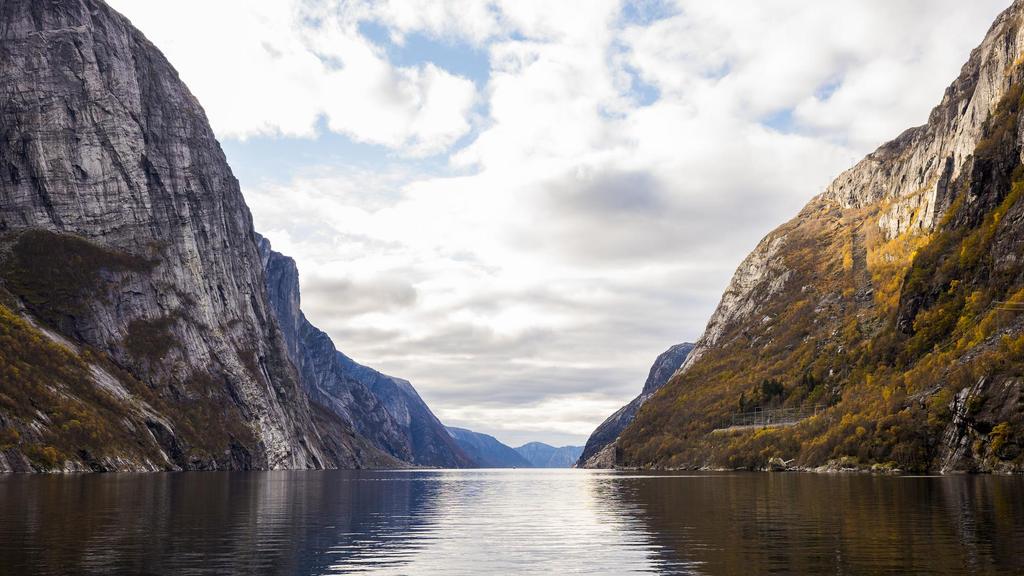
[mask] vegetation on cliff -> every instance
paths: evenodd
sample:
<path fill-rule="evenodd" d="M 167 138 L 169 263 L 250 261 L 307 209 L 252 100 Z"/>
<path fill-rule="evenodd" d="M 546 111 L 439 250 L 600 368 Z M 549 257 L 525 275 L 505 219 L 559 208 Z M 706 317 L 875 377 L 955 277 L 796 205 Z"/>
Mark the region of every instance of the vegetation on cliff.
<path fill-rule="evenodd" d="M 142 257 L 108 249 L 76 236 L 32 228 L 17 235 L 8 258 L 4 261 L 2 274 L 8 290 L 15 294 L 37 317 L 55 326 L 68 325 L 69 320 L 83 313 L 87 302 L 94 297 L 106 298 L 105 283 L 120 274 L 130 272 L 146 272 L 155 266 L 155 262 Z"/>
<path fill-rule="evenodd" d="M 76 354 L 53 341 L 6 306 L 0 305 L 0 429 L 0 452 L 17 449 L 28 457 L 36 469 L 45 470 L 60 468 L 66 460 L 80 460 L 99 467 L 99 461 L 108 456 L 160 462 L 154 447 L 128 433 L 121 424 L 130 412 L 129 407 L 109 392 L 96 385 L 88 363 Z"/>

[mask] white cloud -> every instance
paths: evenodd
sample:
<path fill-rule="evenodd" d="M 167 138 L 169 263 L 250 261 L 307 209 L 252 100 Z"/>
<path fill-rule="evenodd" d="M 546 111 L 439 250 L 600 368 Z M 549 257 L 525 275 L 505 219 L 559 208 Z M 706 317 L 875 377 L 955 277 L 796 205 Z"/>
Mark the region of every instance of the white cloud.
<path fill-rule="evenodd" d="M 383 0 L 369 4 L 369 11 L 373 18 L 387 23 L 391 29 L 392 39 L 401 43 L 405 34 L 416 32 L 422 32 L 445 39 L 464 39 L 478 44 L 502 32 L 503 26 L 500 20 L 501 16 L 493 2 L 473 0 Z"/>
<path fill-rule="evenodd" d="M 790 217 L 835 175 L 879 143 L 924 120 L 1006 0 L 850 0 L 810 3 L 796 0 L 651 3 L 662 18 L 629 19 L 619 2 L 386 0 L 381 2 L 189 3 L 203 18 L 186 9 L 130 0 L 116 1 L 168 54 L 204 103 L 219 134 L 230 138 L 264 133 L 311 134 L 321 114 L 331 129 L 411 156 L 444 152 L 449 166 L 425 168 L 382 151 L 374 169 L 314 165 L 269 181 L 242 181 L 259 230 L 300 263 L 308 315 L 356 359 L 411 380 L 443 419 L 509 440 L 583 441 L 591 429 L 638 391 L 653 359 L 671 344 L 697 337 L 734 268 L 761 236 Z M 490 67 L 487 78 L 459 78 L 428 59 L 400 65 L 359 32 L 359 22 L 374 22 L 398 45 L 419 34 L 447 46 L 464 45 L 486 53 Z M 186 38 L 179 31 L 193 21 L 199 28 Z"/>
<path fill-rule="evenodd" d="M 183 0 L 168 6 L 142 0 L 111 0 L 111 4 L 125 14 L 161 48 L 206 108 L 214 129 L 220 138 L 244 138 L 262 135 L 315 136 L 319 118 L 325 118 L 329 129 L 361 142 L 381 145 L 413 156 L 441 153 L 471 129 L 470 116 L 477 93 L 473 82 L 427 63 L 404 67 L 391 64 L 382 50 L 358 32 L 357 18 L 366 14 L 361 9 L 350 15 L 335 6 L 288 0 L 221 0 L 217 2 Z"/>

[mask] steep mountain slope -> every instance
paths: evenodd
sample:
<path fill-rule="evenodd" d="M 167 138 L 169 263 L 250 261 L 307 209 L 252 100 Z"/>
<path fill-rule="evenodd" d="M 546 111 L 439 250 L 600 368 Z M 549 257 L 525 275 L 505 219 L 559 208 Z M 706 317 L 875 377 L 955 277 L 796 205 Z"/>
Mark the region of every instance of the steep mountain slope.
<path fill-rule="evenodd" d="M 473 460 L 467 456 L 407 381 L 389 376 L 355 362 L 337 350 L 328 335 L 308 322 L 301 310 L 298 270 L 293 259 L 272 250 L 269 241 L 258 236 L 261 257 L 266 273 L 267 288 L 273 312 L 282 330 L 290 359 L 299 370 L 301 383 L 313 400 L 327 408 L 377 447 L 396 458 L 418 465 L 452 468 L 473 466 Z"/>
<path fill-rule="evenodd" d="M 540 442 L 531 442 L 514 449 L 515 451 L 525 458 L 535 468 L 570 468 L 579 460 L 583 447 L 577 446 L 568 446 L 556 447 Z"/>
<path fill-rule="evenodd" d="M 695 345 L 689 343 L 683 343 L 671 347 L 660 355 L 652 366 L 641 393 L 629 403 L 614 413 L 595 429 L 588 440 L 576 464 L 582 468 L 608 468 L 615 466 L 615 441 L 621 433 L 633 420 L 642 405 L 668 382 L 669 378 L 680 368 Z"/>
<path fill-rule="evenodd" d="M 474 462 L 477 467 L 486 468 L 526 468 L 531 467 L 531 463 L 512 448 L 502 443 L 492 436 L 461 428 L 447 427 L 449 432 L 463 450 Z"/>
<path fill-rule="evenodd" d="M 843 174 L 795 218 L 768 235 L 738 269 L 700 341 L 677 375 L 641 409 L 639 415 L 620 437 L 621 465 L 648 467 L 762 467 L 771 456 L 803 466 L 879 467 L 915 470 L 1021 470 L 1024 424 L 1022 390 L 1024 274 L 1024 218 L 1021 119 L 1024 80 L 1021 27 L 1024 4 L 1017 0 L 996 22 L 924 125 L 907 131 Z M 711 431 L 729 423 L 731 415 L 755 408 L 816 406 L 827 406 L 825 412 L 788 427 Z"/>
<path fill-rule="evenodd" d="M 0 470 L 278 469 L 362 465 L 363 444 L 340 421 L 322 414 L 314 418 L 268 306 L 250 214 L 201 107 L 160 52 L 124 18 L 98 0 L 5 0 L 0 6 L 0 333 L 6 341 L 0 352 Z"/>

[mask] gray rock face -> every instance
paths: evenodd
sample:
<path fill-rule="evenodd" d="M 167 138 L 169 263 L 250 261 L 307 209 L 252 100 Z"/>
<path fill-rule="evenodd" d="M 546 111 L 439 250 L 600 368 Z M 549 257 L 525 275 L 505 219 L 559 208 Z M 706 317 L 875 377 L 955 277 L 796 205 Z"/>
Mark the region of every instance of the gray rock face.
<path fill-rule="evenodd" d="M 492 436 L 461 428 L 449 427 L 447 429 L 452 437 L 456 440 L 461 448 L 474 462 L 477 467 L 486 468 L 527 468 L 532 466 L 531 462 L 526 459 L 516 450 L 502 443 Z"/>
<path fill-rule="evenodd" d="M 98 0 L 5 0 L 0 5 L 0 250 L 4 300 L 17 315 L 33 323 L 90 366 L 96 383 L 116 399 L 117 419 L 106 433 L 136 440 L 129 453 L 106 453 L 99 438 L 68 439 L 46 429 L 59 414 L 31 418 L 10 408 L 0 422 L 21 435 L 19 442 L 6 450 L 0 468 L 106 469 L 121 470 L 219 468 L 306 468 L 357 464 L 331 461 L 269 308 L 249 210 L 201 107 L 160 52 L 123 17 Z M 79 397 L 67 400 L 82 410 L 114 400 Z M 76 448 L 76 441 L 96 444 L 92 452 Z M 44 454 L 46 458 L 26 459 L 25 451 Z M 0 388 L 19 383 L 3 381 Z"/>
<path fill-rule="evenodd" d="M 268 240 L 259 237 L 261 258 L 266 271 L 266 281 L 272 309 L 283 332 L 289 355 L 299 370 L 302 384 L 313 400 L 326 407 L 380 449 L 397 458 L 417 465 L 441 467 L 468 467 L 474 465 L 423 401 L 408 381 L 386 375 L 357 363 L 336 349 L 329 336 L 311 324 L 301 312 L 298 272 L 294 260 L 272 250 Z"/>
<path fill-rule="evenodd" d="M 580 457 L 583 447 L 579 446 L 568 446 L 556 447 L 540 442 L 531 442 L 514 449 L 521 455 L 528 460 L 533 467 L 540 468 L 571 468 Z"/>
<path fill-rule="evenodd" d="M 695 346 L 690 343 L 683 343 L 671 347 L 660 355 L 652 366 L 641 393 L 628 404 L 611 415 L 591 434 L 576 463 L 581 468 L 612 468 L 615 460 L 607 458 L 607 453 L 614 450 L 614 442 L 622 431 L 631 423 L 642 406 L 650 397 L 666 384 L 673 374 L 679 369 Z M 606 452 L 603 458 L 596 458 L 602 451 Z"/>

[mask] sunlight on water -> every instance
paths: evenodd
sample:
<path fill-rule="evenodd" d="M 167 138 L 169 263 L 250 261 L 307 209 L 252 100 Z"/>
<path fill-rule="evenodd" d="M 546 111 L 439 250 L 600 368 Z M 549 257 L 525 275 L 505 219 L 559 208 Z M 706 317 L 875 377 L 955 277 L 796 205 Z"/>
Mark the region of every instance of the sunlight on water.
<path fill-rule="evenodd" d="M 769 574 L 813 573 L 874 574 L 1024 574 L 1024 479 L 981 477 L 887 477 L 786 474 L 651 474 L 564 470 L 429 470 L 54 476 L 0 476 L 0 574 L 475 574 Z"/>
<path fill-rule="evenodd" d="M 356 540 L 333 547 L 330 552 L 341 558 L 328 569 L 331 573 L 404 574 L 409 572 L 458 574 L 563 573 L 593 573 L 595 566 L 613 567 L 618 574 L 649 574 L 682 567 L 658 558 L 658 549 L 649 540 L 640 521 L 607 503 L 615 501 L 615 476 L 574 471 L 511 471 L 448 471 L 437 473 L 412 473 L 403 481 L 425 485 L 419 488 L 434 495 L 415 518 L 416 524 L 393 542 L 378 543 L 371 540 Z"/>

